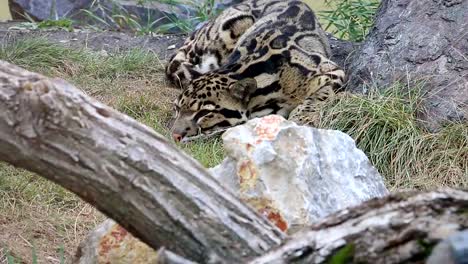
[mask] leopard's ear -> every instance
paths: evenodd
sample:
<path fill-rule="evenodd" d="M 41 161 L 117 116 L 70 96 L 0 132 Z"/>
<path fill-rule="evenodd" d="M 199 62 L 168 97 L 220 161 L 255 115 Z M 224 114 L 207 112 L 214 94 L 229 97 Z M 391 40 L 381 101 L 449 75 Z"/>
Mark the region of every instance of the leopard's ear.
<path fill-rule="evenodd" d="M 231 95 L 236 99 L 240 101 L 245 104 L 246 104 L 250 101 L 250 97 L 252 93 L 256 90 L 257 86 L 257 81 L 253 78 L 247 78 L 238 81 L 230 85 L 229 90 Z"/>
<path fill-rule="evenodd" d="M 184 90 L 188 87 L 192 80 L 193 80 L 201 76 L 201 73 L 194 69 L 192 65 L 187 63 L 183 63 L 180 70 L 176 73 L 171 73 L 167 75 L 171 77 L 169 78 L 175 86 Z"/>

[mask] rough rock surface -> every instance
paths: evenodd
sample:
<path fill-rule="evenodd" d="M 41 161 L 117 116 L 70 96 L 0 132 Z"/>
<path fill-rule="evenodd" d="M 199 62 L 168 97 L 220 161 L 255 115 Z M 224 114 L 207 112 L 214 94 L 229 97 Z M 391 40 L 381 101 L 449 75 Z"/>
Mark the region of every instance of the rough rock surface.
<path fill-rule="evenodd" d="M 437 264 L 441 263 L 448 264 L 464 264 L 468 263 L 468 230 L 464 230 L 456 233 L 450 236 L 435 246 L 431 254 L 427 260 L 426 264 Z"/>
<path fill-rule="evenodd" d="M 427 127 L 435 131 L 445 121 L 467 120 L 468 114 L 468 1 L 461 0 L 414 1 L 404 0 L 384 0 L 376 16 L 375 24 L 362 46 L 351 59 L 349 88 L 354 91 L 365 91 L 363 84 L 370 84 L 380 87 L 385 87 L 400 79 L 404 84 L 415 81 L 424 80 L 424 90 L 429 96 L 427 104 L 428 114 L 422 117 L 428 122 Z"/>
<path fill-rule="evenodd" d="M 137 239 L 111 219 L 107 219 L 88 235 L 88 236 L 81 244 L 76 254 L 74 263 L 81 264 L 98 263 L 96 264 L 113 263 L 156 263 L 157 256 L 157 252 L 152 249 L 144 243 Z"/>
<path fill-rule="evenodd" d="M 87 7 L 93 0 L 56 0 L 56 5 L 54 9 L 53 4 L 54 1 L 50 0 L 49 1 L 39 0 L 9 0 L 9 4 L 12 16 L 16 19 L 24 19 L 24 14 L 27 14 L 36 20 L 57 19 L 63 18 L 71 15 L 83 8 Z"/>
<path fill-rule="evenodd" d="M 210 170 L 219 181 L 238 194 L 241 198 L 268 218 L 284 231 L 290 232 L 338 210 L 354 205 L 375 197 L 381 197 L 388 193 L 379 174 L 372 166 L 363 152 L 356 148 L 354 141 L 347 135 L 339 131 L 323 130 L 297 125 L 279 116 L 273 115 L 259 119 L 255 119 L 243 125 L 229 129 L 223 136 L 227 157 L 221 164 Z M 106 220 L 83 241 L 77 253 L 77 263 L 153 263 L 149 261 L 141 262 L 143 257 L 150 260 L 157 260 L 157 253 L 135 238 L 112 220 Z"/>
<path fill-rule="evenodd" d="M 243 125 L 232 128 L 225 132 L 222 136 L 227 157 L 221 164 L 211 170 L 214 176 L 238 194 L 240 198 L 253 206 L 284 230 L 294 227 L 308 225 L 315 221 L 341 209 L 359 204 L 369 199 L 386 195 L 388 192 L 381 177 L 363 152 L 356 148 L 354 140 L 346 134 L 339 131 L 318 129 L 305 126 L 300 126 L 277 115 L 273 115 L 252 120 Z"/>

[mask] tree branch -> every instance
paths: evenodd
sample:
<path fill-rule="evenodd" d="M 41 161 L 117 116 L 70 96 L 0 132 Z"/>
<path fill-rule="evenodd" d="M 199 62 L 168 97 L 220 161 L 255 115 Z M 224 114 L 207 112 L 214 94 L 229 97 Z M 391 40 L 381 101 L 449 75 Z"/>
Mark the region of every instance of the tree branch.
<path fill-rule="evenodd" d="M 65 187 L 95 206 L 152 247 L 156 249 L 163 246 L 177 254 L 194 261 L 205 262 L 223 261 L 235 263 L 260 254 L 280 243 L 283 237 L 281 232 L 243 203 L 229 191 L 218 184 L 201 165 L 169 143 L 161 136 L 130 118 L 92 99 L 63 80 L 51 79 L 25 70 L 0 60 L 0 152 L 0 159 L 39 174 Z"/>
<path fill-rule="evenodd" d="M 436 243 L 457 231 L 468 228 L 468 192 L 448 188 L 437 191 L 422 193 L 413 192 L 409 193 L 398 193 L 379 199 L 374 199 L 356 207 L 343 210 L 326 218 L 314 225 L 304 232 L 298 232 L 280 247 L 251 262 L 252 264 L 275 263 L 329 263 L 332 258 L 341 258 L 341 262 L 330 262 L 334 263 L 351 263 L 343 260 L 352 260 L 352 263 L 421 263 L 427 258 Z"/>

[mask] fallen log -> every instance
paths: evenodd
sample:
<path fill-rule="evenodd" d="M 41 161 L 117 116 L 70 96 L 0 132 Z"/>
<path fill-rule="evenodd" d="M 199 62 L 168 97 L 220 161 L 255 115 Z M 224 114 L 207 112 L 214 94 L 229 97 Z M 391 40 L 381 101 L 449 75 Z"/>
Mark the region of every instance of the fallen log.
<path fill-rule="evenodd" d="M 261 254 L 281 242 L 283 235 L 279 230 L 244 204 L 228 190 L 219 185 L 201 165 L 151 129 L 87 96 L 81 91 L 63 80 L 47 78 L 38 74 L 29 72 L 6 62 L 0 61 L 0 160 L 34 172 L 65 187 L 96 207 L 155 249 L 163 247 L 191 260 L 202 262 L 222 262 L 237 263 Z"/>
<path fill-rule="evenodd" d="M 370 200 L 357 207 L 350 208 L 329 216 L 310 227 L 305 232 L 298 232 L 285 242 L 281 247 L 274 249 L 265 255 L 250 262 L 251 264 L 276 263 L 399 263 L 423 263 L 427 259 L 436 243 L 458 231 L 468 228 L 468 192 L 448 188 L 436 191 L 423 193 L 415 192 L 404 192 L 390 195 L 384 198 Z M 333 262 L 332 259 L 340 259 L 340 262 Z"/>

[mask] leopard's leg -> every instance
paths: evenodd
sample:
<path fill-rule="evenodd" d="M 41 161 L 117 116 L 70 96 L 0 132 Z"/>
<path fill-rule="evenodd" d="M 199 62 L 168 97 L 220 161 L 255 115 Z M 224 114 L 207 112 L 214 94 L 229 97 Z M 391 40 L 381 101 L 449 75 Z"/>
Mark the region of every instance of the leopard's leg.
<path fill-rule="evenodd" d="M 288 120 L 292 121 L 300 125 L 317 126 L 320 121 L 320 109 L 322 108 L 326 101 L 331 99 L 335 94 L 331 86 L 327 86 L 322 88 L 316 93 L 306 99 L 299 105 L 293 109 L 289 116 Z"/>
<path fill-rule="evenodd" d="M 308 87 L 309 89 L 307 98 L 291 112 L 288 119 L 302 125 L 318 126 L 320 119 L 320 110 L 327 101 L 332 99 L 336 94 L 341 93 L 345 78 L 345 72 L 335 64 L 326 60 L 324 65 L 319 65 L 318 68 L 326 72 L 323 74 L 311 76 L 308 82 Z"/>

